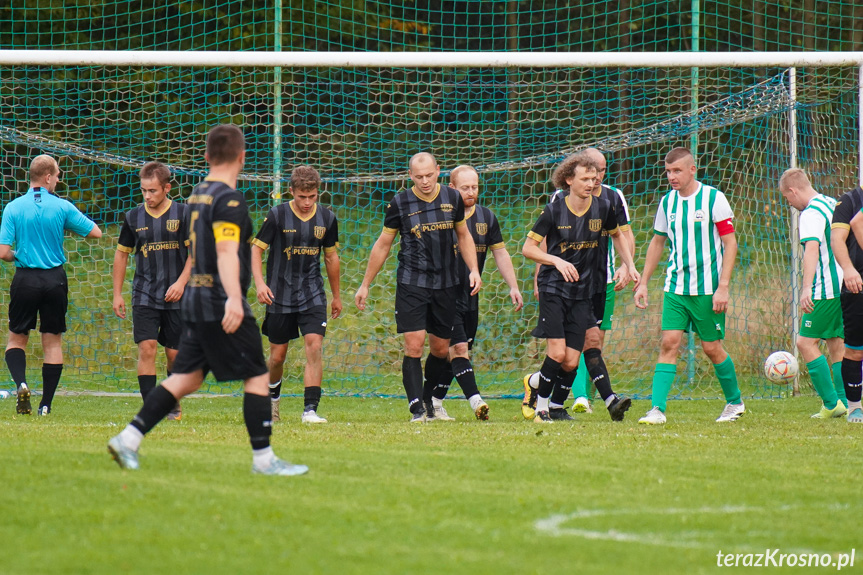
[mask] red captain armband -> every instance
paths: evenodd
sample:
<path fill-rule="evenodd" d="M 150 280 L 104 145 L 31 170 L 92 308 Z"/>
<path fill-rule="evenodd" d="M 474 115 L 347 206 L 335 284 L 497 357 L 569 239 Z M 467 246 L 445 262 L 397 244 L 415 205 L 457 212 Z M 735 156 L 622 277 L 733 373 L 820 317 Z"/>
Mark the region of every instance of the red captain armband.
<path fill-rule="evenodd" d="M 715 223 L 717 230 L 720 236 L 728 235 L 735 232 L 733 222 L 731 218 L 725 220 L 721 221 Z"/>

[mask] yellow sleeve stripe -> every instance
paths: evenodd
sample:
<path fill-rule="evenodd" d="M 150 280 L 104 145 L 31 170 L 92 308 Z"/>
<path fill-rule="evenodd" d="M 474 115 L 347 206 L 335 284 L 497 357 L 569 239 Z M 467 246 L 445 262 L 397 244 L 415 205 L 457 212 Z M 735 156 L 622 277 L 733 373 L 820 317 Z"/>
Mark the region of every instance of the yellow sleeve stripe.
<path fill-rule="evenodd" d="M 455 223 L 455 226 L 458 227 L 466 225 L 466 220 L 462 220 Z"/>
<path fill-rule="evenodd" d="M 213 228 L 215 243 L 218 243 L 222 241 L 232 241 L 240 243 L 240 228 L 238 225 L 228 222 L 213 222 Z"/>
<path fill-rule="evenodd" d="M 191 245 L 191 241 L 188 239 L 187 238 L 184 242 L 184 247 L 185 245 L 187 247 Z"/>
<path fill-rule="evenodd" d="M 262 249 L 263 250 L 267 250 L 269 246 L 268 244 L 256 238 L 254 239 L 253 239 L 251 243 L 256 246 Z"/>
<path fill-rule="evenodd" d="M 398 230 L 393 228 L 389 228 L 385 226 L 383 229 L 383 233 L 394 235 L 398 232 Z"/>
<path fill-rule="evenodd" d="M 329 253 L 336 252 L 339 248 L 339 243 L 337 242 L 334 246 L 330 247 L 325 247 L 324 250 L 325 253 Z"/>
<path fill-rule="evenodd" d="M 501 243 L 494 244 L 488 247 L 490 248 L 487 249 L 494 250 L 500 249 L 505 247 L 505 245 L 502 241 Z"/>
<path fill-rule="evenodd" d="M 609 235 L 613 236 L 618 234 L 621 230 L 622 229 L 618 226 L 611 230 L 608 230 Z"/>
<path fill-rule="evenodd" d="M 527 235 L 528 237 L 529 238 L 534 240 L 540 243 L 543 241 L 544 237 L 539 235 L 532 231 L 529 231 Z"/>
<path fill-rule="evenodd" d="M 843 229 L 850 230 L 850 224 L 840 223 L 834 223 L 831 225 L 831 229 Z"/>
<path fill-rule="evenodd" d="M 631 229 L 631 225 L 630 225 L 626 224 L 628 225 L 619 226 L 619 231 L 623 232 L 630 231 Z"/>
<path fill-rule="evenodd" d="M 133 247 L 123 246 L 125 245 L 118 244 L 117 246 L 117 250 L 121 252 L 123 252 L 129 254 L 133 253 L 134 249 Z"/>

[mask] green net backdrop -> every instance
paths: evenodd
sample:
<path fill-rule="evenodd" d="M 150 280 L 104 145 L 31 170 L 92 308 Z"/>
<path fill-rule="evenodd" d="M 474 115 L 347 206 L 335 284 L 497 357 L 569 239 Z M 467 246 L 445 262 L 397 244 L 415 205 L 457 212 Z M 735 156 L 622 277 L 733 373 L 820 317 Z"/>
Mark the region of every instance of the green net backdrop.
<path fill-rule="evenodd" d="M 791 99 L 789 73 L 781 69 L 701 69 L 695 83 L 690 69 L 302 69 L 7 66 L 0 70 L 0 207 L 24 191 L 29 160 L 40 152 L 58 156 L 65 178 L 58 191 L 99 222 L 107 236 L 100 242 L 68 239 L 70 294 L 64 387 L 72 391 L 135 391 L 135 353 L 130 324 L 112 316 L 110 270 L 121 215 L 139 202 L 137 170 L 146 160 L 157 159 L 174 167 L 176 199 L 186 197 L 204 172 L 203 141 L 209 126 L 226 121 L 242 125 L 248 140 L 247 172 L 241 184 L 258 225 L 272 202 L 275 185 L 295 164 L 312 163 L 325 177 L 322 199 L 340 218 L 344 315 L 330 324 L 325 345 L 325 391 L 344 394 L 400 394 L 401 339 L 396 336 L 393 314 L 395 253 L 372 288 L 370 309 L 362 314 L 351 305 L 370 249 L 380 231 L 386 200 L 407 184 L 406 159 L 416 151 L 433 151 L 444 171 L 464 162 L 478 167 L 481 175 L 481 201 L 496 211 L 525 296 L 525 310 L 514 313 L 492 257 L 487 264 L 474 362 L 483 392 L 506 395 L 518 392 L 522 375 L 540 363 L 544 346 L 529 336 L 538 308 L 532 293 L 532 265 L 518 253 L 525 236 L 552 190 L 549 178 L 555 163 L 569 152 L 592 144 L 608 154 L 608 183 L 623 189 L 629 200 L 641 267 L 657 202 L 664 188 L 662 157 L 673 145 L 695 145 L 702 180 L 726 192 L 736 213 L 740 250 L 733 283 L 727 342 L 747 396 L 773 397 L 789 393 L 760 377 L 762 360 L 773 350 L 792 348 L 790 214 L 775 185 L 790 163 L 789 112 L 796 109 L 799 160 L 820 191 L 836 197 L 857 182 L 857 77 L 854 69 L 797 69 L 797 100 Z M 852 3 L 814 2 L 799 10 L 775 2 L 701 4 L 699 13 L 688 3 L 638 4 L 597 2 L 562 8 L 560 2 L 435 2 L 406 6 L 377 2 L 286 2 L 279 12 L 271 2 L 196 2 L 142 11 L 133 3 L 56 3 L 53 7 L 0 8 L 1 48 L 228 50 L 646 50 L 859 49 L 863 14 Z M 616 387 L 640 397 L 648 393 L 658 345 L 662 277 L 659 271 L 651 285 L 652 306 L 646 313 L 635 310 L 629 290 L 618 296 L 614 328 L 607 337 L 607 358 Z M 701 351 L 683 355 L 674 392 L 681 397 L 718 397 L 721 392 Z M 303 358 L 299 344 L 290 353 L 286 391 L 299 391 Z M 38 343 L 31 344 L 30 379 L 38 382 Z M 0 275 L 4 304 L 13 269 L 3 265 Z M 209 383 L 210 392 L 237 392 L 238 385 Z"/>

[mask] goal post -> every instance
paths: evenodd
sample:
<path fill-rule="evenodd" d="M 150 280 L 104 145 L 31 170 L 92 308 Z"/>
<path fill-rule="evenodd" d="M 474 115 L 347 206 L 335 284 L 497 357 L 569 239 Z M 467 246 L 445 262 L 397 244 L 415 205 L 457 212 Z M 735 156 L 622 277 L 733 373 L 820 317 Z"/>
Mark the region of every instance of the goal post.
<path fill-rule="evenodd" d="M 329 324 L 324 346 L 324 390 L 345 395 L 400 395 L 401 339 L 396 335 L 393 313 L 395 248 L 371 292 L 368 312 L 357 311 L 352 302 L 389 198 L 408 184 L 406 160 L 418 150 L 435 153 L 445 177 L 456 164 L 472 164 L 480 174 L 480 202 L 496 212 L 525 298 L 525 309 L 515 314 L 493 259 L 488 257 L 481 297 L 480 328 L 472 354 L 481 389 L 492 396 L 517 394 L 522 375 L 540 364 L 543 346 L 529 335 L 538 314 L 532 287 L 533 264 L 519 255 L 525 236 L 551 193 L 550 175 L 556 163 L 571 152 L 593 145 L 607 154 L 609 166 L 606 182 L 623 190 L 629 202 L 641 268 L 658 199 L 666 188 L 661 159 L 670 147 L 697 142 L 698 178 L 726 192 L 735 211 L 740 245 L 727 328 L 727 346 L 737 365 L 745 396 L 776 397 L 790 393 L 760 378 L 762 360 L 774 349 L 793 349 L 797 298 L 791 296 L 800 258 L 790 239 L 796 217 L 778 192 L 778 176 L 795 163 L 809 172 L 817 190 L 836 197 L 861 181 L 861 69 L 863 52 L 797 53 L 506 53 L 188 52 L 0 51 L 0 208 L 23 191 L 29 159 L 42 152 L 57 156 L 65 177 L 58 191 L 105 227 L 102 241 L 69 239 L 70 310 L 66 340 L 66 391 L 135 391 L 135 353 L 130 322 L 115 318 L 110 306 L 111 266 L 122 214 L 141 201 L 136 172 L 146 160 L 162 160 L 174 170 L 174 198 L 182 201 L 205 172 L 203 139 L 210 126 L 227 121 L 240 124 L 247 136 L 247 162 L 240 183 L 257 227 L 271 205 L 285 200 L 291 167 L 308 162 L 320 171 L 324 180 L 321 201 L 335 212 L 340 222 L 343 316 Z M 658 349 L 662 267 L 650 285 L 651 307 L 646 313 L 635 309 L 630 289 L 617 295 L 613 327 L 606 339 L 606 357 L 616 388 L 640 398 L 647 394 Z M 706 359 L 698 352 L 690 375 L 679 368 L 675 397 L 718 397 L 721 393 Z M 300 393 L 302 346 L 293 345 L 286 370 L 286 391 Z M 209 383 L 211 392 L 237 393 L 239 385 Z M 6 291 L 13 269 L 1 266 L 0 289 Z M 699 67 L 695 90 L 691 68 Z M 253 304 L 259 320 L 264 308 Z M 35 382 L 39 364 L 31 362 Z"/>

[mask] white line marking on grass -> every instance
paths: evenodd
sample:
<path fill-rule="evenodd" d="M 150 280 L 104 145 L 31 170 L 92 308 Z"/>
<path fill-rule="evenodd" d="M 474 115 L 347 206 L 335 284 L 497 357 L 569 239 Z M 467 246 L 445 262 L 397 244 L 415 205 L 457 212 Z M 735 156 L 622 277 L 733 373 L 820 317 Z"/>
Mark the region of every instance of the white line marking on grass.
<path fill-rule="evenodd" d="M 569 514 L 557 514 L 535 521 L 535 528 L 539 531 L 555 536 L 575 536 L 583 539 L 635 543 L 657 546 L 700 549 L 717 549 L 717 542 L 703 542 L 698 540 L 699 533 L 693 531 L 670 533 L 671 539 L 648 533 L 633 533 L 612 529 L 601 531 L 563 526 L 574 520 L 615 515 L 619 516 L 640 514 L 657 515 L 671 515 L 734 514 L 760 512 L 782 512 L 811 506 L 795 505 L 784 505 L 773 507 L 756 507 L 741 505 L 733 506 L 691 508 L 631 509 L 605 509 L 579 510 Z M 822 509 L 848 509 L 847 505 L 835 504 L 826 506 L 818 506 Z M 809 552 L 809 550 L 800 550 L 797 552 Z"/>

